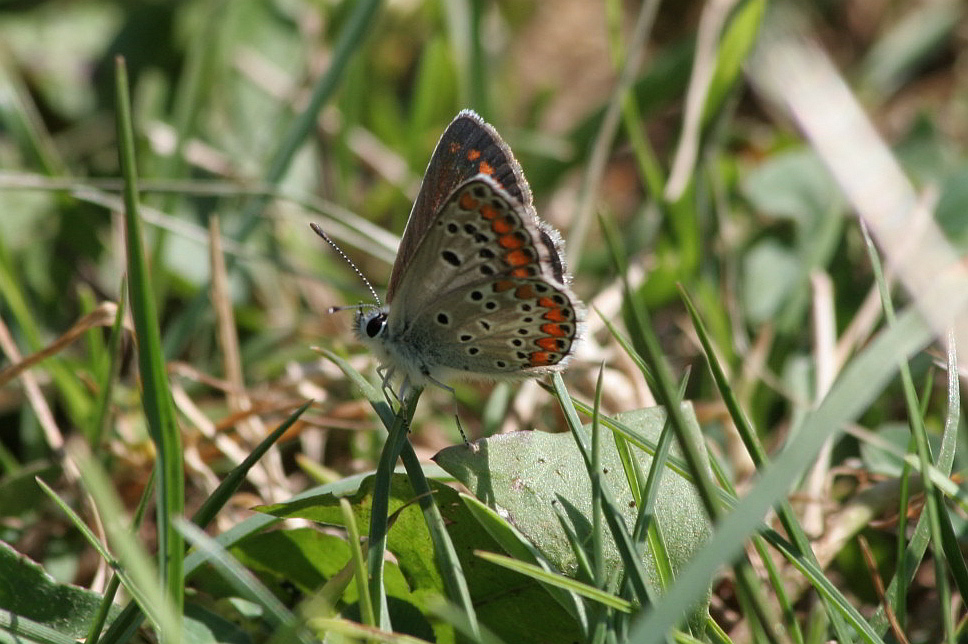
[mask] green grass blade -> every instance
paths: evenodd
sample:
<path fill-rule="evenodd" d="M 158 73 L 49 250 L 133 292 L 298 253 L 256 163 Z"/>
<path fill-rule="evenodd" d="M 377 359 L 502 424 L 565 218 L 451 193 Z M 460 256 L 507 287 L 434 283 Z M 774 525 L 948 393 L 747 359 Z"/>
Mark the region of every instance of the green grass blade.
<path fill-rule="evenodd" d="M 948 390 L 948 407 L 937 464 L 937 468 L 942 475 L 950 474 L 953 464 L 960 421 L 960 394 L 957 357 L 955 349 L 953 334 L 949 334 L 947 358 Z M 891 581 L 885 594 L 885 601 L 892 606 L 896 606 L 905 601 L 907 583 L 914 578 L 929 541 L 928 518 L 922 514 L 909 541 L 901 559 L 898 563 L 898 570 Z M 887 630 L 889 623 L 883 606 L 879 606 L 870 621 L 875 631 L 882 634 Z"/>
<path fill-rule="evenodd" d="M 218 512 L 231 498 L 242 484 L 251 469 L 275 443 L 313 403 L 311 399 L 303 404 L 256 446 L 244 460 L 227 474 L 216 489 L 205 501 L 192 517 L 192 522 L 204 529 L 215 517 Z"/>
<path fill-rule="evenodd" d="M 112 576 L 107 586 L 101 603 L 92 621 L 85 644 L 98 644 L 104 624 L 108 616 L 121 582 L 120 577 L 116 571 Z M 132 519 L 132 532 L 136 532 L 142 523 L 144 515 L 154 490 L 155 473 L 153 469 L 142 493 L 140 500 Z M 128 605 L 138 606 L 132 603 Z"/>
<path fill-rule="evenodd" d="M 591 555 L 594 574 L 594 580 L 597 586 L 603 587 L 606 575 L 604 553 L 604 537 L 602 527 L 602 505 L 603 487 L 601 477 L 601 435 L 600 412 L 604 370 L 604 364 L 600 364 L 596 387 L 591 429 L 591 465 L 589 471 L 592 499 L 592 550 Z"/>
<path fill-rule="evenodd" d="M 431 613 L 450 624 L 469 641 L 481 644 L 505 644 L 502 640 L 487 628 L 475 623 L 472 628 L 471 622 L 467 619 L 467 614 L 455 605 L 444 602 L 431 602 L 429 609 Z"/>
<path fill-rule="evenodd" d="M 805 558 L 795 549 L 791 549 L 789 543 L 773 531 L 766 531 L 764 536 L 771 544 L 783 553 L 790 562 L 803 574 L 808 578 L 819 593 L 827 599 L 843 616 L 863 641 L 872 644 L 881 644 L 881 639 L 863 616 L 833 584 L 820 568 Z"/>
<path fill-rule="evenodd" d="M 311 618 L 307 624 L 318 631 L 321 641 L 330 641 L 330 635 L 341 635 L 347 638 L 333 641 L 360 642 L 378 642 L 386 644 L 427 644 L 424 639 L 404 634 L 390 632 L 382 629 L 365 626 L 349 620 L 332 617 Z"/>
<path fill-rule="evenodd" d="M 623 282 L 625 303 L 630 309 L 633 329 L 639 339 L 643 357 L 654 375 L 657 387 L 655 391 L 658 402 L 666 408 L 671 424 L 701 500 L 708 515 L 715 522 L 721 519 L 724 511 L 719 502 L 719 489 L 715 484 L 703 455 L 702 437 L 690 428 L 683 415 L 673 378 L 647 314 L 639 299 L 632 291 L 627 279 L 627 272 L 621 246 L 611 227 L 601 226 L 616 269 Z M 739 588 L 746 596 L 757 617 L 764 626 L 766 635 L 773 642 L 777 636 L 773 629 L 774 621 L 759 590 L 759 585 L 749 564 L 738 551 L 735 556 L 734 569 Z"/>
<path fill-rule="evenodd" d="M 391 480 L 394 468 L 410 429 L 413 415 L 423 388 L 414 388 L 406 397 L 397 415 L 381 454 L 375 476 L 372 504 L 367 555 L 368 592 L 370 593 L 377 625 L 383 630 L 392 630 L 387 609 L 383 575 L 388 526 L 388 514 Z"/>
<path fill-rule="evenodd" d="M 313 402 L 308 400 L 259 444 L 242 463 L 232 470 L 192 517 L 192 522 L 201 527 L 207 526 L 225 503 L 235 492 L 243 482 L 249 470 L 305 411 Z M 130 603 L 115 620 L 104 636 L 105 642 L 126 641 L 141 622 L 143 615 L 136 604 Z M 190 567 L 186 561 L 185 574 L 186 578 L 199 564 L 196 559 Z M 252 517 L 257 521 L 264 517 Z M 227 543 L 231 543 L 231 537 L 227 537 Z M 245 521 L 244 526 L 251 525 Z"/>
<path fill-rule="evenodd" d="M 0 629 L 12 635 L 10 641 L 17 642 L 28 642 L 42 644 L 76 644 L 77 640 L 58 631 L 44 624 L 36 622 L 0 608 Z"/>
<path fill-rule="evenodd" d="M 600 491 L 604 517 L 608 525 L 625 568 L 625 572 L 642 605 L 653 603 L 654 590 L 649 586 L 648 576 L 624 522 L 624 518 L 618 510 L 607 489 L 602 487 Z M 588 440 L 560 374 L 556 372 L 551 380 L 563 412 L 587 467 L 591 469 L 591 460 L 588 448 Z"/>
<path fill-rule="evenodd" d="M 373 28 L 377 11 L 382 4 L 381 0 L 361 0 L 354 4 L 352 13 L 346 20 L 333 49 L 327 71 L 314 86 L 305 109 L 297 116 L 282 137 L 280 145 L 270 162 L 264 180 L 266 185 L 276 185 L 283 177 L 296 154 L 314 130 L 321 110 L 334 94 L 353 56 L 364 44 L 368 31 Z M 251 201 L 240 216 L 241 225 L 238 239 L 243 241 L 260 222 L 268 198 L 259 198 Z"/>
<path fill-rule="evenodd" d="M 122 325 L 126 309 L 126 303 L 127 283 L 123 280 L 120 284 L 117 312 L 111 331 L 108 347 L 109 362 L 99 384 L 99 393 L 95 408 L 95 415 L 89 430 L 89 441 L 93 449 L 97 449 L 101 445 L 111 407 L 111 401 L 115 380 L 118 375 L 120 367 L 120 352 L 123 329 Z"/>
<path fill-rule="evenodd" d="M 768 457 L 748 416 L 740 404 L 729 382 L 725 369 L 718 359 L 711 337 L 695 305 L 684 288 L 680 288 L 680 294 L 698 337 L 715 384 L 746 449 L 757 468 L 763 468 L 768 462 Z M 817 564 L 812 547 L 791 505 L 784 499 L 776 508 L 777 515 L 794 544 L 811 559 L 812 563 Z M 782 586 L 773 584 L 781 601 L 781 607 L 786 617 L 787 628 L 796 641 L 803 641 L 803 635 L 796 620 L 791 620 L 792 609 L 782 598 L 786 596 Z M 847 635 L 843 628 L 843 622 L 831 611 L 838 636 L 843 640 Z M 769 565 L 770 558 L 767 557 L 762 560 Z"/>
<path fill-rule="evenodd" d="M 483 528 L 498 544 L 503 550 L 516 560 L 533 566 L 549 574 L 553 574 L 553 567 L 530 541 L 505 519 L 489 506 L 474 497 L 467 495 L 461 495 L 461 499 L 465 506 Z M 579 623 L 587 637 L 589 626 L 589 620 L 580 598 L 568 589 L 556 584 L 552 584 L 545 587 L 552 598 Z M 544 586 L 544 580 L 538 579 Z"/>
<path fill-rule="evenodd" d="M 361 374 L 344 359 L 330 350 L 323 347 L 317 347 L 319 352 L 337 365 L 343 372 L 361 391 L 388 430 L 393 426 L 395 416 L 386 399 L 379 390 L 375 387 Z"/>
<path fill-rule="evenodd" d="M 459 560 L 442 516 L 436 505 L 421 464 L 410 442 L 405 440 L 400 450 L 400 455 L 415 493 L 418 497 L 435 549 L 435 554 L 448 594 L 452 601 L 464 608 L 468 621 L 476 627 L 477 621 L 473 604 Z M 344 359 L 325 348 L 319 348 L 320 352 L 335 363 L 363 392 L 389 431 L 393 430 L 395 417 L 384 396 Z"/>
<path fill-rule="evenodd" d="M 351 505 L 345 498 L 340 498 L 340 504 L 344 525 L 347 530 L 347 538 L 350 548 L 352 563 L 357 586 L 361 590 L 367 587 L 367 570 L 361 543 L 360 532 Z M 371 626 L 377 625 L 371 596 L 366 592 L 360 592 L 361 612 L 364 624 Z"/>
<path fill-rule="evenodd" d="M 591 561 L 588 557 L 584 544 L 574 529 L 571 522 L 565 514 L 563 509 L 555 504 L 554 510 L 571 548 L 575 555 L 578 567 L 575 576 L 580 580 L 588 583 L 592 583 L 594 579 L 594 574 Z"/>
<path fill-rule="evenodd" d="M 447 593 L 451 601 L 463 609 L 466 622 L 471 631 L 480 636 L 479 626 L 475 608 L 470 593 L 468 583 L 446 524 L 437 506 L 422 466 L 410 442 L 405 440 L 401 453 L 401 458 L 414 491 L 417 496 L 434 545 L 435 555 Z"/>
<path fill-rule="evenodd" d="M 138 346 L 138 358 L 143 387 L 142 395 L 145 415 L 158 455 L 158 551 L 162 577 L 177 614 L 181 614 L 184 601 L 183 570 L 184 547 L 182 537 L 174 527 L 173 521 L 184 514 L 184 469 L 180 435 L 168 382 L 154 297 L 149 280 L 149 271 L 143 248 L 141 225 L 138 209 L 137 175 L 133 127 L 126 68 L 122 59 L 117 59 L 116 100 L 120 163 L 124 180 L 125 232 L 129 293 Z"/>
<path fill-rule="evenodd" d="M 109 555 L 102 547 L 94 545 L 113 564 L 126 589 L 157 628 L 162 642 L 180 642 L 182 637 L 181 614 L 165 589 L 149 555 L 142 547 L 124 516 L 124 511 L 109 479 L 98 463 L 80 449 L 76 449 L 74 455 L 87 490 L 93 498 L 100 514 L 113 554 Z M 92 546 L 97 541 L 89 531 L 81 529 L 82 533 L 94 539 Z"/>
<path fill-rule="evenodd" d="M 936 490 L 930 476 L 925 476 L 922 480 L 929 531 L 935 555 L 933 559 L 940 611 L 946 640 L 953 644 L 955 627 L 951 611 L 946 608 L 951 605 L 950 588 L 945 564 L 949 550 L 946 546 L 943 523 L 948 523 L 947 530 L 953 533 L 948 515 L 944 511 L 944 499 L 940 491 Z M 911 433 L 915 444 L 921 471 L 926 473 L 933 464 L 920 406 L 909 365 L 905 360 L 899 365 L 899 369 Z M 861 229 L 880 295 L 885 318 L 889 326 L 896 323 L 896 316 L 887 282 L 884 277 L 879 254 L 866 226 L 862 220 Z M 963 590 L 968 593 L 968 577 L 955 573 L 955 580 L 962 579 L 966 584 Z M 964 561 L 959 551 L 955 558 L 964 568 Z M 899 512 L 906 514 L 908 508 L 902 507 Z"/>
<path fill-rule="evenodd" d="M 624 612 L 632 612 L 633 604 L 621 598 L 606 592 L 598 588 L 544 569 L 539 566 L 520 561 L 511 557 L 483 551 L 474 551 L 477 556 L 487 561 L 522 574 L 541 582 L 582 596 L 604 606 Z"/>

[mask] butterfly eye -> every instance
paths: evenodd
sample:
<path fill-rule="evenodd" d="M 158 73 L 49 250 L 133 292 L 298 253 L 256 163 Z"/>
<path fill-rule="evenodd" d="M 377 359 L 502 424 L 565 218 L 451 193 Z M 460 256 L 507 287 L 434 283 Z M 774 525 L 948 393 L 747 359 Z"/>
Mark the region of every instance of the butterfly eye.
<path fill-rule="evenodd" d="M 381 313 L 376 315 L 367 321 L 365 328 L 366 335 L 370 338 L 375 338 L 382 330 L 385 324 L 386 318 L 386 313 Z"/>

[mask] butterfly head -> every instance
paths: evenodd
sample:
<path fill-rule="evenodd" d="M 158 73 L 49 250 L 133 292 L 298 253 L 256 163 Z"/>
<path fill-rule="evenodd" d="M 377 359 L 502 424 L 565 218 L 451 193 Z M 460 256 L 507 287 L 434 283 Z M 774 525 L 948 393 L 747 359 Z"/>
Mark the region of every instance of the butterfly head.
<path fill-rule="evenodd" d="M 384 334 L 387 324 L 388 312 L 385 308 L 368 305 L 363 305 L 358 308 L 355 322 L 355 327 L 356 333 L 359 339 L 365 342 L 374 341 Z"/>

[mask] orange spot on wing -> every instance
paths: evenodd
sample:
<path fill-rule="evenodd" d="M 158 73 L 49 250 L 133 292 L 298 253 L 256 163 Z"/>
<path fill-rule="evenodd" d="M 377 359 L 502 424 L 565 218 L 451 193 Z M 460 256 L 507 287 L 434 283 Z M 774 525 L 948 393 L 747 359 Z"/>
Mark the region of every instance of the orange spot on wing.
<path fill-rule="evenodd" d="M 512 266 L 518 267 L 527 265 L 531 263 L 531 258 L 529 254 L 520 249 L 518 250 L 514 250 L 506 254 L 504 258 L 506 262 Z"/>
<path fill-rule="evenodd" d="M 538 305 L 544 308 L 557 308 L 558 306 L 556 302 L 550 297 L 545 296 L 538 299 Z"/>
<path fill-rule="evenodd" d="M 568 335 L 564 328 L 555 323 L 547 323 L 540 326 L 540 330 L 544 333 L 549 336 L 556 337 L 564 337 Z"/>
<path fill-rule="evenodd" d="M 506 291 L 514 288 L 514 283 L 510 280 L 500 280 L 495 282 L 493 286 L 493 291 L 498 293 Z"/>
<path fill-rule="evenodd" d="M 558 340 L 554 338 L 548 337 L 544 337 L 536 340 L 535 343 L 543 349 L 550 351 L 556 349 L 557 347 Z"/>
<path fill-rule="evenodd" d="M 457 142 L 451 142 L 448 149 L 451 154 L 456 154 L 460 151 L 461 144 Z"/>
<path fill-rule="evenodd" d="M 543 315 L 543 319 L 549 320 L 555 322 L 563 322 L 567 320 L 567 318 L 564 314 L 562 309 L 555 308 L 557 309 L 552 309 Z"/>
<path fill-rule="evenodd" d="M 524 278 L 531 277 L 532 274 L 530 269 L 526 266 L 516 268 L 511 271 L 511 276 L 519 278 Z"/>
<path fill-rule="evenodd" d="M 530 362 L 531 366 L 546 366 L 551 364 L 551 353 L 544 351 L 537 351 L 530 354 Z"/>
<path fill-rule="evenodd" d="M 494 168 L 490 164 L 485 161 L 480 161 L 478 168 L 479 172 L 484 174 L 491 175 L 494 173 Z"/>
<path fill-rule="evenodd" d="M 498 215 L 498 211 L 490 205 L 485 204 L 480 207 L 479 211 L 482 217 L 486 219 L 491 220 L 495 219 Z"/>
<path fill-rule="evenodd" d="M 459 202 L 460 207 L 465 210 L 474 210 L 478 208 L 479 204 L 477 200 L 473 198 L 470 192 L 466 192 L 461 195 Z"/>
<path fill-rule="evenodd" d="M 480 158 L 481 154 L 480 150 L 476 149 L 470 149 L 467 153 L 467 159 L 471 161 L 475 161 Z"/>
<path fill-rule="evenodd" d="M 513 219 L 504 216 L 503 218 L 497 219 L 492 222 L 492 230 L 500 235 L 504 235 L 512 231 L 514 226 Z"/>
<path fill-rule="evenodd" d="M 509 249 L 517 249 L 522 247 L 525 242 L 520 238 L 514 235 L 504 235 L 498 239 L 498 243 L 504 248 Z"/>

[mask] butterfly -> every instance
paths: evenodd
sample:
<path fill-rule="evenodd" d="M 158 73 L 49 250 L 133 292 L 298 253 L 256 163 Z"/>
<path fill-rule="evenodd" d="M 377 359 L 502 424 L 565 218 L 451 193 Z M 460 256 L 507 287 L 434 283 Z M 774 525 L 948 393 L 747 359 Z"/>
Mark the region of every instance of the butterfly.
<path fill-rule="evenodd" d="M 511 151 L 495 129 L 472 110 L 460 111 L 443 133 L 430 160 L 406 226 L 391 273 L 385 305 L 360 305 L 355 320 L 356 335 L 381 361 L 384 386 L 402 375 L 401 400 L 411 387 L 432 383 L 452 391 L 446 382 L 462 378 L 505 380 L 525 379 L 563 370 L 572 356 L 582 328 L 583 306 L 568 286 L 571 280 L 563 262 L 561 235 L 537 217 L 529 185 Z M 316 225 L 312 228 L 329 241 Z"/>

